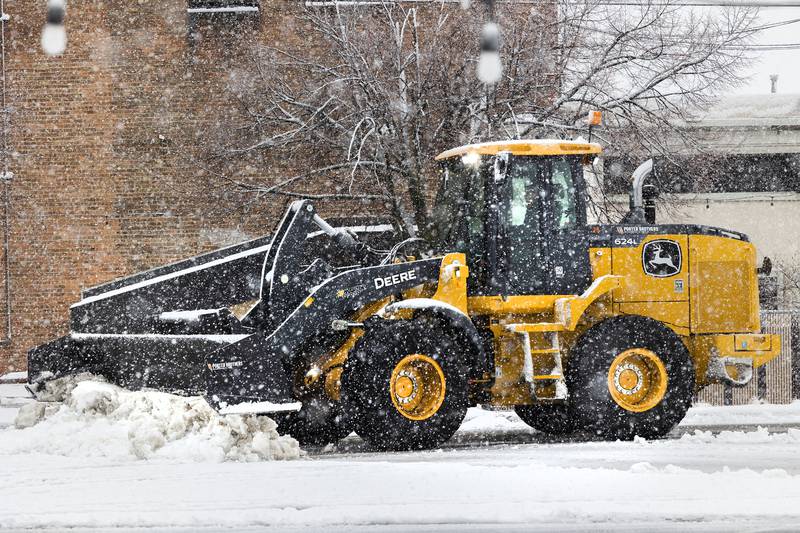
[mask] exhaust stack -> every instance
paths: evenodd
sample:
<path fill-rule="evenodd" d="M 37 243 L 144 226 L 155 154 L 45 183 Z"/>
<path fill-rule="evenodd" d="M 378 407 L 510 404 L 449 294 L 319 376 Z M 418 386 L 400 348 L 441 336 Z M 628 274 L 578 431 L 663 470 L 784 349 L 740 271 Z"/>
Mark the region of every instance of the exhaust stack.
<path fill-rule="evenodd" d="M 655 205 L 654 200 L 657 195 L 656 191 L 648 191 L 647 205 L 645 205 L 644 192 L 644 181 L 653 173 L 653 160 L 652 158 L 639 165 L 634 171 L 632 177 L 632 187 L 630 193 L 630 206 L 629 211 L 624 217 L 621 222 L 624 224 L 649 223 L 655 223 Z"/>

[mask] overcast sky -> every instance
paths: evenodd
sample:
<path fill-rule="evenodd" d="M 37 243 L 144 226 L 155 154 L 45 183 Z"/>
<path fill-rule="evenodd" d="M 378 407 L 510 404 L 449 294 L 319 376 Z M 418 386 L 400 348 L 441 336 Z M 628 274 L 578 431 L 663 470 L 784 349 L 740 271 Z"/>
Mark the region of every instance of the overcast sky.
<path fill-rule="evenodd" d="M 759 52 L 757 56 L 758 60 L 751 68 L 749 73 L 750 79 L 748 83 L 743 86 L 733 90 L 731 94 L 765 94 L 770 92 L 769 74 L 779 74 L 778 92 L 785 94 L 800 94 L 800 49 L 792 50 L 772 50 Z M 757 44 L 796 43 L 800 42 L 800 23 L 795 23 L 764 31 L 758 40 Z M 800 19 L 800 8 L 792 7 L 761 7 L 759 15 L 759 24 L 766 24 L 793 19 Z"/>

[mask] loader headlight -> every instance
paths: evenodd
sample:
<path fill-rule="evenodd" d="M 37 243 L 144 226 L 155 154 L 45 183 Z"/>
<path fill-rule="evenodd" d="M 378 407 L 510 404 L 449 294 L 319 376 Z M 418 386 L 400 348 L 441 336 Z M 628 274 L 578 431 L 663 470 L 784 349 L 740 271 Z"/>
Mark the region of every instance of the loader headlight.
<path fill-rule="evenodd" d="M 320 377 L 322 373 L 321 368 L 315 365 L 310 368 L 304 377 L 304 383 L 306 387 L 310 387 L 317 382 Z"/>
<path fill-rule="evenodd" d="M 478 167 L 481 158 L 479 153 L 473 152 L 469 152 L 462 156 L 461 161 L 463 165 L 470 167 Z"/>

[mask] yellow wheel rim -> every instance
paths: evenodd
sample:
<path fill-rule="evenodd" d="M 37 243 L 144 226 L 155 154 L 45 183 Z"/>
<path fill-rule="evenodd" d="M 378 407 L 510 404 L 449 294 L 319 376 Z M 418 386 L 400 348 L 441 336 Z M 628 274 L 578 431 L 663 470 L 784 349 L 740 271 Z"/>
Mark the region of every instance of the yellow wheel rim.
<path fill-rule="evenodd" d="M 620 407 L 631 412 L 643 412 L 653 408 L 661 402 L 666 394 L 668 379 L 666 368 L 660 358 L 652 351 L 642 348 L 633 348 L 620 353 L 611 363 L 608 373 L 608 388 L 613 399 Z"/>
<path fill-rule="evenodd" d="M 411 354 L 400 360 L 392 371 L 390 382 L 390 394 L 392 402 L 396 409 L 405 417 L 412 420 L 424 420 L 434 415 L 440 408 L 445 398 L 446 384 L 444 374 L 440 365 L 431 357 L 421 354 Z"/>

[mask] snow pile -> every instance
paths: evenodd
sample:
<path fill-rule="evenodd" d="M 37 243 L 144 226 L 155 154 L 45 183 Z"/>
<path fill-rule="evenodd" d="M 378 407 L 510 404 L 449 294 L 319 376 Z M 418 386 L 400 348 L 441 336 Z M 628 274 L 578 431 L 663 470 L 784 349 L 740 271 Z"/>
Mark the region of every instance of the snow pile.
<path fill-rule="evenodd" d="M 40 394 L 40 399 L 56 400 L 63 399 L 63 404 L 53 401 L 35 402 L 22 406 L 15 421 L 16 428 L 3 431 L 0 440 L 0 454 L 35 453 L 76 457 L 102 457 L 124 460 L 161 458 L 189 462 L 251 461 L 298 458 L 301 454 L 297 441 L 290 437 L 278 435 L 275 422 L 265 416 L 245 415 L 220 416 L 200 397 L 182 397 L 155 391 L 129 391 L 107 383 L 85 380 L 49 384 L 49 389 Z"/>
<path fill-rule="evenodd" d="M 467 413 L 463 422 L 458 431 L 461 433 L 485 433 L 487 434 L 509 432 L 532 432 L 533 430 L 519 418 L 519 416 L 512 410 L 489 410 L 479 407 L 473 407 L 468 409 Z"/>
<path fill-rule="evenodd" d="M 785 433 L 772 433 L 766 428 L 762 426 L 758 426 L 755 431 L 732 431 L 726 430 L 715 434 L 710 431 L 705 431 L 697 429 L 691 434 L 685 434 L 681 437 L 681 441 L 690 443 L 739 444 L 768 444 L 774 442 L 792 445 L 800 445 L 800 429 L 792 428 L 788 428 Z"/>
<path fill-rule="evenodd" d="M 702 403 L 694 404 L 689 410 L 681 425 L 686 426 L 727 426 L 750 425 L 787 424 L 800 425 L 800 401 L 795 401 L 789 404 L 769 404 L 755 403 L 733 406 L 714 406 Z"/>
<path fill-rule="evenodd" d="M 39 402 L 48 403 L 64 403 L 67 399 L 78 383 L 85 381 L 97 381 L 106 382 L 102 376 L 96 376 L 87 372 L 78 374 L 64 377 L 47 381 L 43 385 L 39 384 L 33 386 L 36 398 Z"/>
<path fill-rule="evenodd" d="M 11 372 L 1 375 L 0 376 L 0 383 L 14 383 L 23 382 L 27 381 L 27 371 L 18 371 L 16 372 Z"/>

